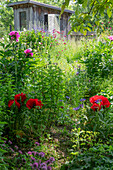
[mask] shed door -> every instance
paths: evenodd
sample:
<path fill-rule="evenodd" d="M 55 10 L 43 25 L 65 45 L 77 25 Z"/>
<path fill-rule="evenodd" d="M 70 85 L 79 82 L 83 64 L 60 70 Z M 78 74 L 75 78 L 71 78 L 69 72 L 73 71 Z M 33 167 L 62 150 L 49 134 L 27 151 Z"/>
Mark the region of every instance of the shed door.
<path fill-rule="evenodd" d="M 51 33 L 53 33 L 54 28 L 56 31 L 60 31 L 60 24 L 59 15 L 57 14 L 48 14 L 48 31 Z"/>
<path fill-rule="evenodd" d="M 26 28 L 26 11 L 21 12 L 19 13 L 20 23 L 20 30 L 23 30 L 23 28 Z"/>

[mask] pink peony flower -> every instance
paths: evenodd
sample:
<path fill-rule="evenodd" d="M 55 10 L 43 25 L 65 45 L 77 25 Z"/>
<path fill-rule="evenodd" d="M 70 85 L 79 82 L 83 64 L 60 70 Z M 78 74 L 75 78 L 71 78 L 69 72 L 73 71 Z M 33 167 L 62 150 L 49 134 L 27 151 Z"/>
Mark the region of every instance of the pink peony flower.
<path fill-rule="evenodd" d="M 23 52 L 27 55 L 33 56 L 33 53 L 30 53 L 33 51 L 31 49 L 27 49 Z"/>
<path fill-rule="evenodd" d="M 111 40 L 113 40 L 113 36 L 109 36 L 107 37 Z"/>
<path fill-rule="evenodd" d="M 10 35 L 12 40 L 16 40 L 16 42 L 20 41 L 18 40 L 20 36 L 18 32 L 17 31 L 13 31 L 8 34 Z"/>

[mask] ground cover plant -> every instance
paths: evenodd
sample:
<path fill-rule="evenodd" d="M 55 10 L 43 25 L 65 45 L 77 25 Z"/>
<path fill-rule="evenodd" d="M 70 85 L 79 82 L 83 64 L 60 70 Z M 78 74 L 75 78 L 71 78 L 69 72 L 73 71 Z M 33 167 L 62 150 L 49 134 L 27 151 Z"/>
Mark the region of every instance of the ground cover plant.
<path fill-rule="evenodd" d="M 112 62 L 113 53 L 112 44 L 113 46 L 112 36 L 102 36 L 99 41 L 93 39 L 89 40 L 82 40 L 77 47 L 75 43 L 76 50 L 72 48 L 71 43 L 66 41 L 66 37 L 60 38 L 61 33 L 56 30 L 53 30 L 53 35 L 47 34 L 44 30 L 38 31 L 28 31 L 24 30 L 23 32 L 12 31 L 3 37 L 0 42 L 0 88 L 0 141 L 0 156 L 1 158 L 0 163 L 1 169 L 40 169 L 44 170 L 57 169 L 67 169 L 71 170 L 76 169 L 101 169 L 105 168 L 108 169 L 112 168 L 113 117 L 113 101 Z"/>

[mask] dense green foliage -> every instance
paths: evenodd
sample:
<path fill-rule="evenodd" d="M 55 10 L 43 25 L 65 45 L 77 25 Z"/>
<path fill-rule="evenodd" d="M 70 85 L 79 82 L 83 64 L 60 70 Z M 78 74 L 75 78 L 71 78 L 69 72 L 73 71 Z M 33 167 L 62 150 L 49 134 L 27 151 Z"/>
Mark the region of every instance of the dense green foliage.
<path fill-rule="evenodd" d="M 1 39 L 0 44 L 0 102 L 1 106 L 0 111 L 0 144 L 1 142 L 0 155 L 1 159 L 0 166 L 5 169 L 25 169 L 38 168 L 42 170 L 44 166 L 47 170 L 52 169 L 48 166 L 59 169 L 74 169 L 103 168 L 112 168 L 112 156 L 113 114 L 112 103 L 113 105 L 112 61 L 113 50 L 112 49 L 112 40 L 109 40 L 107 36 L 98 40 L 83 40 L 80 45 L 73 49 L 71 42 L 67 42 L 63 39 L 59 38 L 57 31 L 55 32 L 56 36 L 46 34 L 43 30 L 38 32 L 32 31 L 22 31 L 19 38 L 13 37 L 6 35 Z M 103 101 L 95 99 L 94 103 L 89 102 L 90 97 L 94 96 L 97 94 L 106 97 Z M 92 104 L 97 106 L 92 110 Z M 32 103 L 32 101 L 37 100 L 37 102 Z M 62 151 L 65 155 L 60 155 Z"/>

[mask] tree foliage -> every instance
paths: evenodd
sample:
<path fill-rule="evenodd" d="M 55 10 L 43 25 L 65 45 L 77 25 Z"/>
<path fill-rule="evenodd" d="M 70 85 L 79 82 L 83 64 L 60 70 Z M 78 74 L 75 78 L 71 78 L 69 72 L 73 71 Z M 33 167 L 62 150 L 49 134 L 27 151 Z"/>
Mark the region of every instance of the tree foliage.
<path fill-rule="evenodd" d="M 80 31 L 82 33 L 86 34 L 88 29 L 88 31 L 91 31 L 92 29 L 92 23 L 96 23 L 94 24 L 99 28 L 101 25 L 101 19 L 105 17 L 106 13 L 109 18 L 113 17 L 112 16 L 113 9 L 112 11 L 113 5 L 113 0 L 76 0 L 73 8 L 75 12 L 75 16 L 74 14 L 73 17 L 71 17 L 70 21 L 72 25 L 72 30 L 76 31 L 74 32 Z M 64 4 L 62 6 L 62 13 L 65 8 L 66 6 L 67 8 L 71 0 L 65 0 Z"/>

